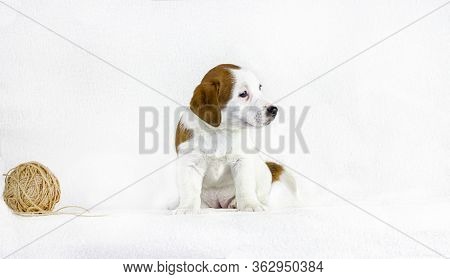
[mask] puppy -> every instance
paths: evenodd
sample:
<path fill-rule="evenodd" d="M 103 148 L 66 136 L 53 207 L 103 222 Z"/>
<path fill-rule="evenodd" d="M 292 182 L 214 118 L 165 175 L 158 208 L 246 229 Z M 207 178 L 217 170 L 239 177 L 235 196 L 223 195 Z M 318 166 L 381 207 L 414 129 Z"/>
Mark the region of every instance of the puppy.
<path fill-rule="evenodd" d="M 201 207 L 220 208 L 235 208 L 241 211 L 264 211 L 267 207 L 272 183 L 279 180 L 285 183 L 297 196 L 297 189 L 295 180 L 281 165 L 271 162 L 264 162 L 260 157 L 256 148 L 245 135 L 245 129 L 251 127 L 261 127 L 270 124 L 276 117 L 279 108 L 262 99 L 262 85 L 255 75 L 251 72 L 238 66 L 230 64 L 223 64 L 215 67 L 206 74 L 199 85 L 195 89 L 190 103 L 190 107 L 181 117 L 177 126 L 175 144 L 179 158 L 177 162 L 177 184 L 179 192 L 179 205 L 176 213 L 198 212 Z"/>

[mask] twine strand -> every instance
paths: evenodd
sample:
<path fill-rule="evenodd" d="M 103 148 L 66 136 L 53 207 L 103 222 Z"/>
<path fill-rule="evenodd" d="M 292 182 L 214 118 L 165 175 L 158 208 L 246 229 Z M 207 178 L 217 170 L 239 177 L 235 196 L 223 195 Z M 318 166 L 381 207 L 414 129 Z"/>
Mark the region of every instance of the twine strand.
<path fill-rule="evenodd" d="M 64 206 L 54 211 L 55 205 L 59 202 L 61 193 L 58 179 L 47 167 L 37 162 L 31 162 L 23 163 L 12 169 L 5 174 L 5 188 L 3 194 L 3 198 L 5 202 L 14 214 L 22 216 L 38 216 L 61 215 L 75 215 L 83 217 L 100 217 L 106 215 L 94 215 L 90 214 L 88 209 L 78 206 Z M 81 212 L 71 211 L 64 211 L 69 208 L 81 210 Z"/>
<path fill-rule="evenodd" d="M 69 215 L 81 217 L 102 217 L 109 216 L 106 214 L 90 214 L 89 210 L 83 207 L 77 206 L 64 206 L 54 211 L 50 211 L 28 212 L 19 212 L 13 211 L 14 214 L 25 217 L 47 216 L 60 215 Z M 62 210 L 70 208 L 80 209 L 81 211 L 82 212 L 70 211 L 64 211 Z"/>

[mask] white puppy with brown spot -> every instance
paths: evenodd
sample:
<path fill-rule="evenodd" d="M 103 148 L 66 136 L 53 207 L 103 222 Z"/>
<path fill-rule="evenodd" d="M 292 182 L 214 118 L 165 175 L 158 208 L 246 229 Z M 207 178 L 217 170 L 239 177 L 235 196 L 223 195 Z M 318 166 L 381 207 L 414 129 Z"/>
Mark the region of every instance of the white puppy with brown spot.
<path fill-rule="evenodd" d="M 179 193 L 179 205 L 176 213 L 197 212 L 201 207 L 220 208 L 236 208 L 243 211 L 262 211 L 266 209 L 273 182 L 279 180 L 283 182 L 297 195 L 297 189 L 294 178 L 284 170 L 281 165 L 271 162 L 266 162 L 261 159 L 255 146 L 250 143 L 248 137 L 244 136 L 244 130 L 249 127 L 261 127 L 269 124 L 275 119 L 278 109 L 262 98 L 262 85 L 252 72 L 230 64 L 224 64 L 215 67 L 208 72 L 196 88 L 190 103 L 190 109 L 183 114 L 178 124 L 176 134 L 176 147 L 179 158 L 177 162 L 177 182 Z"/>

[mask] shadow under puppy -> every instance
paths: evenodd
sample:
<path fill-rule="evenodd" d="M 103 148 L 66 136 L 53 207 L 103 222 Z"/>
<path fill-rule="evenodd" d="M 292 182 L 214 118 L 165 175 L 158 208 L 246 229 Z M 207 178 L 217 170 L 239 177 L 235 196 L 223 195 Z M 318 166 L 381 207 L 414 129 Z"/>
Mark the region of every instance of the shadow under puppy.
<path fill-rule="evenodd" d="M 215 67 L 206 74 L 199 85 L 195 89 L 190 103 L 190 107 L 181 117 L 177 126 L 175 143 L 178 156 L 177 165 L 177 185 L 179 193 L 179 203 L 176 213 L 180 214 L 200 211 L 200 207 L 221 208 L 235 208 L 242 211 L 263 211 L 267 208 L 273 182 L 280 181 L 287 185 L 296 197 L 298 192 L 294 178 L 279 164 L 272 162 L 265 162 L 261 157 L 256 147 L 244 133 L 245 129 L 265 126 L 271 123 L 276 117 L 279 108 L 262 99 L 262 85 L 255 75 L 251 72 L 238 66 L 230 64 L 223 64 Z"/>

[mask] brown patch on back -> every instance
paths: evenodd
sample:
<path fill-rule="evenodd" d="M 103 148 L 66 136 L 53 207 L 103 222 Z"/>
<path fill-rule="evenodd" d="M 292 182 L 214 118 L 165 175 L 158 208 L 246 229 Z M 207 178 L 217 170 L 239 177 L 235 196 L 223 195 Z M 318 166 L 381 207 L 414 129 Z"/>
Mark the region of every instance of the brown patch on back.
<path fill-rule="evenodd" d="M 221 109 L 227 104 L 231 97 L 231 92 L 233 85 L 233 78 L 230 69 L 240 69 L 240 67 L 232 64 L 221 64 L 210 70 L 204 77 L 201 82 L 196 88 L 190 103 L 191 110 L 200 118 L 212 126 L 217 127 L 221 124 Z"/>
<path fill-rule="evenodd" d="M 181 122 L 182 121 L 179 121 L 177 127 L 176 131 L 175 144 L 177 154 L 178 152 L 178 146 L 182 143 L 187 141 L 191 139 L 193 135 L 192 132 L 192 130 L 190 129 L 185 128 Z"/>
<path fill-rule="evenodd" d="M 266 162 L 266 164 L 268 167 L 272 175 L 272 183 L 279 180 L 280 176 L 282 173 L 284 169 L 283 166 L 279 165 L 279 164 L 272 162 Z"/>

